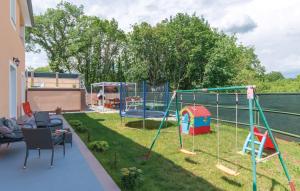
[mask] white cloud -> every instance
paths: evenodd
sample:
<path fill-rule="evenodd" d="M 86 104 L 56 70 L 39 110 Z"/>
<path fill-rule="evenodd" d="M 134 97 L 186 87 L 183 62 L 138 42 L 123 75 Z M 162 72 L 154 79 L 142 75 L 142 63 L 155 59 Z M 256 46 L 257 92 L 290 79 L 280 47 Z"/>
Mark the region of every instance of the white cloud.
<path fill-rule="evenodd" d="M 235 33 L 241 33 L 239 34 L 250 32 L 254 30 L 257 26 L 257 24 L 252 20 L 250 16 L 240 13 L 238 14 L 229 14 L 224 17 L 221 22 L 220 27 L 221 28 L 226 32 L 234 34 Z"/>
<path fill-rule="evenodd" d="M 132 25 L 144 21 L 154 24 L 179 12 L 195 13 L 199 16 L 203 15 L 213 27 L 216 27 L 228 32 L 236 32 L 239 40 L 244 44 L 255 47 L 256 53 L 261 61 L 268 71 L 276 70 L 283 72 L 286 76 L 293 77 L 300 73 L 300 68 L 299 58 L 300 52 L 300 22 L 299 24 L 300 13 L 299 9 L 300 5 L 300 0 L 291 0 L 287 1 L 283 0 L 221 0 L 184 0 L 186 1 L 178 0 L 78 0 L 68 0 L 78 5 L 84 4 L 86 14 L 93 15 L 108 19 L 114 18 L 119 22 L 119 26 L 124 30 L 129 31 Z M 33 0 L 34 13 L 44 12 L 48 7 L 54 7 L 61 0 Z M 28 65 L 38 65 L 38 60 L 45 60 L 43 55 L 42 59 L 35 59 L 36 55 L 29 54 L 27 61 Z"/>
<path fill-rule="evenodd" d="M 40 51 L 42 52 L 36 54 L 31 52 L 27 52 L 26 55 L 26 67 L 32 67 L 34 68 L 42 66 L 47 66 L 48 64 L 48 59 L 46 53 L 44 51 Z"/>

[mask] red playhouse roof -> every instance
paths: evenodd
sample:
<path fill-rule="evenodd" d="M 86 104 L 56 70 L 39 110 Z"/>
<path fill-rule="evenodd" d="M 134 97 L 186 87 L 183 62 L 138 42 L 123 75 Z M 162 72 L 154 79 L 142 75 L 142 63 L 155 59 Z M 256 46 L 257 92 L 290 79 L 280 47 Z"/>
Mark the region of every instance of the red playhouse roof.
<path fill-rule="evenodd" d="M 202 116 L 203 117 L 207 117 L 211 116 L 211 114 L 209 110 L 205 107 L 201 105 L 197 105 L 195 106 L 188 106 L 184 109 L 190 110 L 188 111 L 190 112 L 195 116 L 193 117 L 198 117 Z"/>

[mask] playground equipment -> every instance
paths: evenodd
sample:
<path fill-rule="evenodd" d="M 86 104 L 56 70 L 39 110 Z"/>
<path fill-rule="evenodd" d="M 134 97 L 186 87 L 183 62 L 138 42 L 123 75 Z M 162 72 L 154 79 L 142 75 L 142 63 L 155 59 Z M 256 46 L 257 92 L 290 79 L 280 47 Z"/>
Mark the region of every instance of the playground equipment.
<path fill-rule="evenodd" d="M 183 138 L 182 141 L 182 147 L 180 151 L 186 154 L 193 155 L 195 155 L 194 148 L 194 136 L 196 135 L 208 133 L 210 132 L 210 126 L 211 114 L 204 106 L 200 105 L 194 105 L 196 104 L 188 106 L 187 106 L 182 109 L 180 113 L 181 120 L 180 129 L 181 133 L 186 134 L 192 135 L 193 137 L 193 142 L 192 151 L 187 150 L 183 148 Z"/>
<path fill-rule="evenodd" d="M 144 81 L 140 84 L 136 84 L 135 89 L 130 88 L 126 82 L 120 83 L 120 109 L 119 113 L 122 121 L 122 119 L 127 117 L 130 118 L 143 118 L 143 128 L 145 128 L 145 120 L 148 118 L 161 118 L 165 116 L 165 112 L 164 111 L 169 101 L 169 84 L 167 83 L 161 85 L 151 86 Z"/>
<path fill-rule="evenodd" d="M 205 134 L 210 132 L 210 128 L 211 114 L 208 109 L 201 105 L 197 105 L 195 106 L 187 106 L 183 108 L 180 112 L 180 115 L 182 119 L 181 122 L 181 132 L 185 134 L 196 135 L 201 134 Z"/>
<path fill-rule="evenodd" d="M 219 101 L 219 93 L 217 93 L 216 96 L 216 102 L 217 108 L 216 115 L 217 139 L 217 163 L 216 167 L 222 171 L 230 175 L 235 176 L 239 175 L 239 172 L 236 170 L 238 169 L 233 169 L 229 168 L 221 163 L 220 156 L 220 135 L 221 133 L 220 128 L 219 109 L 220 102 Z M 235 93 L 235 154 L 238 150 L 238 135 L 237 131 L 238 125 L 238 106 L 239 102 L 238 95 L 239 94 Z M 235 161 L 236 166 L 238 162 L 239 161 Z"/>
<path fill-rule="evenodd" d="M 268 131 L 264 131 L 266 132 L 262 134 L 258 129 L 257 127 L 254 127 L 254 135 L 256 136 L 257 140 L 254 141 L 256 147 L 258 147 L 258 149 L 255 149 L 256 158 L 257 162 L 265 161 L 265 160 L 279 154 L 276 152 L 270 155 L 263 158 L 262 157 L 264 149 L 275 150 L 275 148 L 270 137 L 268 135 Z M 249 146 L 251 142 L 251 133 L 249 133 L 245 141 L 242 152 L 244 154 L 249 151 L 251 151 L 251 149 Z"/>
<path fill-rule="evenodd" d="M 180 151 L 186 154 L 193 155 L 197 155 L 194 151 L 195 145 L 195 135 L 200 134 L 209 133 L 210 131 L 210 126 L 211 114 L 204 106 L 200 105 L 196 105 L 196 97 L 194 92 L 193 94 L 193 105 L 189 105 L 183 108 L 180 113 L 180 116 L 182 119 L 180 126 L 180 133 L 192 135 L 192 149 L 188 150 L 184 148 L 184 140 L 182 137 L 181 142 L 181 146 Z M 182 96 L 180 96 L 181 105 L 181 109 L 182 108 L 183 104 Z M 179 114 L 177 111 L 176 113 L 177 119 Z"/>
<path fill-rule="evenodd" d="M 257 174 L 256 173 L 257 163 L 255 149 L 254 119 L 254 115 L 253 106 L 255 105 L 258 110 L 260 118 L 261 118 L 270 138 L 277 154 L 272 156 L 278 156 L 279 160 L 289 184 L 291 191 L 295 191 L 295 186 L 288 172 L 288 170 L 282 156 L 278 146 L 273 135 L 270 127 L 254 91 L 255 86 L 234 86 L 232 87 L 208 88 L 201 89 L 185 90 L 178 90 L 174 91 L 173 95 L 166 109 L 165 114 L 162 120 L 155 136 L 151 144 L 148 152 L 146 155 L 147 158 L 149 158 L 152 150 L 158 138 L 164 123 L 165 123 L 167 117 L 167 113 L 168 113 L 173 102 L 175 100 L 176 113 L 178 125 L 179 139 L 180 148 L 182 148 L 182 139 L 180 129 L 180 121 L 178 103 L 178 98 L 177 94 L 180 93 L 211 92 L 230 91 L 247 90 L 248 108 L 249 113 L 250 135 L 250 148 L 249 150 L 251 154 L 252 174 L 252 189 L 255 191 L 257 190 L 257 182 L 256 178 Z M 217 128 L 219 128 L 218 121 L 219 121 L 218 116 L 218 93 L 217 96 Z M 220 165 L 220 169 L 225 171 L 229 169 L 222 169 Z M 219 133 L 218 135 L 218 141 L 219 139 Z M 218 147 L 218 153 L 219 151 L 219 145 Z"/>

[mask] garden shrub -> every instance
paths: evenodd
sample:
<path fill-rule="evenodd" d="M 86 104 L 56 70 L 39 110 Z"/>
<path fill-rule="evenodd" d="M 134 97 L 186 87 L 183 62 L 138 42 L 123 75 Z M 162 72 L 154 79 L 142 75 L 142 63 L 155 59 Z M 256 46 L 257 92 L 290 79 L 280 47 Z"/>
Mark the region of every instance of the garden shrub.
<path fill-rule="evenodd" d="M 88 146 L 92 151 L 99 152 L 103 152 L 108 150 L 109 148 L 109 144 L 105 141 L 94 141 L 90 143 L 89 142 Z"/>
<path fill-rule="evenodd" d="M 83 133 L 87 131 L 87 127 L 83 125 L 78 125 L 80 126 L 76 126 L 74 127 L 75 131 L 80 132 L 78 133 Z"/>
<path fill-rule="evenodd" d="M 142 170 L 135 167 L 132 167 L 128 168 L 122 168 L 121 171 L 121 184 L 123 188 L 127 190 L 131 190 L 135 189 L 138 184 L 142 181 Z"/>
<path fill-rule="evenodd" d="M 69 124 L 70 122 L 70 124 L 74 129 L 76 131 L 80 133 L 83 133 L 87 131 L 87 129 L 84 125 L 80 120 L 70 120 Z"/>
<path fill-rule="evenodd" d="M 70 119 L 69 124 L 74 128 L 78 126 L 82 126 L 84 124 L 79 120 L 71 120 Z"/>

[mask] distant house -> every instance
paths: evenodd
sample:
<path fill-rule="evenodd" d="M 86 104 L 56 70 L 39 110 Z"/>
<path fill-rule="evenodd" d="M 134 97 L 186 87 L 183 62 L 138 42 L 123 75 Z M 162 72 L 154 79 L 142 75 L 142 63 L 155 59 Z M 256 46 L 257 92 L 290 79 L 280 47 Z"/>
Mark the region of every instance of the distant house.
<path fill-rule="evenodd" d="M 63 73 L 45 72 L 28 72 L 27 75 L 28 79 L 27 80 L 27 87 L 30 88 L 80 88 L 81 84 L 81 79 L 79 74 L 69 73 Z"/>
<path fill-rule="evenodd" d="M 27 26 L 33 26 L 33 16 L 31 0 L 1 0 L 0 3 L 0 80 L 1 84 L 0 91 L 0 117 L 17 117 L 21 115 L 21 104 L 25 99 L 26 80 L 25 75 L 25 28 Z"/>
<path fill-rule="evenodd" d="M 78 111 L 86 109 L 86 90 L 80 74 L 70 73 L 39 72 L 27 72 L 27 84 L 26 99 L 30 104 L 34 111 L 48 111 L 52 112 L 59 108 L 60 108 L 64 111 Z"/>

